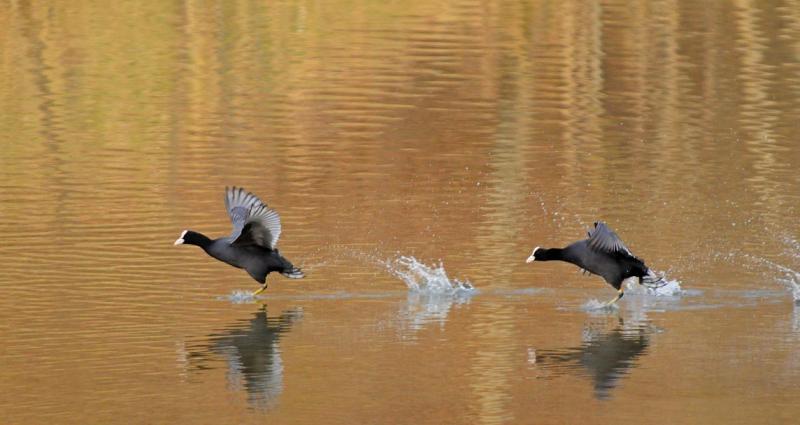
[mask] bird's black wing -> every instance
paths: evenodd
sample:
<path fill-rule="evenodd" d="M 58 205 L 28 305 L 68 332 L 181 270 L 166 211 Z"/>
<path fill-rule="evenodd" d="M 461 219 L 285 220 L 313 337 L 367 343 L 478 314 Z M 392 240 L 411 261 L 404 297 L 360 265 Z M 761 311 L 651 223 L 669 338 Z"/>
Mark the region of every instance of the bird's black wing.
<path fill-rule="evenodd" d="M 256 245 L 271 249 L 275 248 L 281 232 L 280 218 L 276 211 L 271 209 L 253 194 L 238 187 L 226 188 L 225 195 L 225 204 L 233 226 L 233 231 L 230 237 L 232 245 L 241 246 Z"/>
<path fill-rule="evenodd" d="M 633 255 L 624 243 L 613 230 L 612 230 L 603 222 L 596 222 L 594 229 L 589 231 L 588 245 L 592 250 L 610 253 L 621 253 L 629 255 L 633 257 Z"/>

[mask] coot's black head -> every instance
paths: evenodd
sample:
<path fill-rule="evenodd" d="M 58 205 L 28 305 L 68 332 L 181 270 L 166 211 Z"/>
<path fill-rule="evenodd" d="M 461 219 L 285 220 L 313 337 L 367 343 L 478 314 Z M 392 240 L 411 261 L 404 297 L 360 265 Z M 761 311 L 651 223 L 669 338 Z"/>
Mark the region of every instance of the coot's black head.
<path fill-rule="evenodd" d="M 526 262 L 530 263 L 534 261 L 551 261 L 555 260 L 568 261 L 564 256 L 564 250 L 560 248 L 548 248 L 536 247 L 528 258 Z"/>
<path fill-rule="evenodd" d="M 184 230 L 181 234 L 179 238 L 174 242 L 174 245 L 178 245 L 185 244 L 202 246 L 206 244 L 209 240 L 207 237 L 199 233 L 189 230 Z"/>

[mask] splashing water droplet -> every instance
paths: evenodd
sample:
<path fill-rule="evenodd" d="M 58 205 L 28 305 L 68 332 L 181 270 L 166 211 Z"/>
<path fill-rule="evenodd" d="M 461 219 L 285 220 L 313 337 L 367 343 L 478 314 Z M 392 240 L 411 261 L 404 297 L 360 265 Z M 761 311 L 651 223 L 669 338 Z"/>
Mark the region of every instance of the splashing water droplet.
<path fill-rule="evenodd" d="M 743 256 L 757 263 L 772 269 L 782 274 L 782 277 L 777 277 L 776 280 L 782 284 L 785 288 L 791 292 L 793 299 L 796 304 L 800 304 L 800 271 L 797 271 L 792 268 L 758 256 L 747 254 L 740 254 Z"/>
<path fill-rule="evenodd" d="M 618 305 L 616 303 L 608 305 L 606 302 L 602 302 L 596 299 L 590 299 L 581 306 L 581 310 L 589 312 L 608 312 L 615 311 L 619 309 Z"/>
<path fill-rule="evenodd" d="M 634 278 L 626 282 L 626 293 L 631 294 L 655 296 L 659 296 L 674 297 L 684 295 L 685 291 L 681 287 L 680 281 L 676 279 L 668 279 L 664 272 L 656 272 L 656 274 L 660 276 L 661 282 L 658 287 L 641 285 Z"/>
<path fill-rule="evenodd" d="M 233 290 L 229 295 L 225 296 L 218 297 L 218 299 L 223 300 L 229 301 L 234 304 L 246 304 L 253 303 L 257 300 L 252 294 L 252 292 L 244 290 Z"/>
<path fill-rule="evenodd" d="M 389 273 L 401 279 L 406 285 L 410 291 L 423 294 L 462 295 L 469 295 L 473 294 L 477 291 L 470 282 L 450 279 L 447 275 L 443 265 L 441 262 L 436 266 L 429 266 L 423 263 L 411 256 L 401 256 L 394 260 L 387 261 L 384 263 Z"/>

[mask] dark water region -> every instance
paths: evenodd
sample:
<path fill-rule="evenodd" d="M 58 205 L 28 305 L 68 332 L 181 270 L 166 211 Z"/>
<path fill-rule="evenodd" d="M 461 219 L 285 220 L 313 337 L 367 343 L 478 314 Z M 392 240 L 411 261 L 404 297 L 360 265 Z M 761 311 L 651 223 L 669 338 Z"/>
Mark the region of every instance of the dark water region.
<path fill-rule="evenodd" d="M 0 422 L 17 424 L 68 423 L 417 423 L 546 424 L 579 423 L 791 423 L 800 413 L 796 400 L 800 371 L 800 173 L 800 5 L 796 0 L 705 3 L 678 1 L 616 2 L 487 1 L 403 2 L 122 2 L 110 7 L 89 2 L 10 2 L 0 7 L 0 391 Z M 248 294 L 259 287 L 245 273 L 208 258 L 199 249 L 171 245 L 185 228 L 215 237 L 230 234 L 222 189 L 233 184 L 254 192 L 282 215 L 281 252 L 308 274 L 302 281 L 269 276 L 269 289 L 256 299 Z M 605 221 L 670 284 L 655 292 L 631 284 L 616 308 L 596 308 L 615 293 L 598 276 L 584 276 L 570 264 L 524 262 L 535 246 L 557 247 L 582 238 L 597 219 Z"/>

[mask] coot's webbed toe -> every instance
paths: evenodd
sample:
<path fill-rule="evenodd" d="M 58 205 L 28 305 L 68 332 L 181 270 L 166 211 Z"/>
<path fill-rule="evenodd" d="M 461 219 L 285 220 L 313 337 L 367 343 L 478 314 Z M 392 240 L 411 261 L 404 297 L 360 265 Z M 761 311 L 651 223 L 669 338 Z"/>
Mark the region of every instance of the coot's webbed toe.
<path fill-rule="evenodd" d="M 293 266 L 292 268 L 281 273 L 285 276 L 292 279 L 300 279 L 305 277 L 305 276 L 304 272 L 300 269 L 296 267 Z"/>
<path fill-rule="evenodd" d="M 641 279 L 640 283 L 644 286 L 651 289 L 657 289 L 662 287 L 666 285 L 667 283 L 663 275 L 657 275 L 651 272 L 645 276 Z"/>

